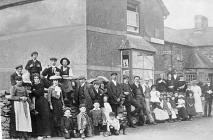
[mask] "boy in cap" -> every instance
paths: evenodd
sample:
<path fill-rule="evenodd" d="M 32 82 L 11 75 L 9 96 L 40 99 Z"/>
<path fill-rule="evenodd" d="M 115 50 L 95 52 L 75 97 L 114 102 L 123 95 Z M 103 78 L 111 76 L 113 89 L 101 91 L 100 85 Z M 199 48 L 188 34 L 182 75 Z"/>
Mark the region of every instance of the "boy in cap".
<path fill-rule="evenodd" d="M 28 61 L 25 67 L 25 69 L 29 72 L 31 76 L 36 73 L 40 74 L 40 73 L 42 70 L 41 62 L 37 60 L 38 55 L 38 51 L 37 53 L 36 51 L 31 53 L 31 57 L 32 59 Z"/>
<path fill-rule="evenodd" d="M 94 130 L 94 135 L 100 135 L 101 128 L 105 125 L 106 125 L 106 117 L 102 109 L 100 109 L 100 105 L 98 101 L 95 101 L 94 106 L 95 107 L 91 110 L 90 111 L 90 117 L 91 117 Z"/>
<path fill-rule="evenodd" d="M 60 69 L 56 67 L 57 62 L 57 58 L 53 57 L 51 59 L 50 57 L 51 66 L 47 68 L 42 72 L 42 76 L 47 76 L 47 79 L 50 80 L 50 77 L 56 75 L 60 75 Z"/>
<path fill-rule="evenodd" d="M 16 85 L 16 80 L 14 79 L 18 76 L 20 76 L 21 78 L 22 74 L 23 66 L 21 65 L 19 65 L 15 67 L 16 70 L 10 77 L 11 84 L 12 86 Z"/>
<path fill-rule="evenodd" d="M 80 133 L 82 139 L 83 137 L 83 139 L 87 136 L 92 136 L 92 127 L 90 119 L 86 111 L 86 107 L 85 104 L 81 104 L 79 108 L 80 112 L 77 116 L 78 129 Z"/>

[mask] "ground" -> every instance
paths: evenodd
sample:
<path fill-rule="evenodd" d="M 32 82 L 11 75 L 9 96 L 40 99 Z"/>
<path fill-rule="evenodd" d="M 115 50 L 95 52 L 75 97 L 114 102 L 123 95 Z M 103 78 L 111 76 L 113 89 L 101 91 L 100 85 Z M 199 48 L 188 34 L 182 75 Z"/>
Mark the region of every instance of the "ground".
<path fill-rule="evenodd" d="M 212 140 L 213 138 L 212 133 L 213 135 L 213 118 L 196 118 L 195 120 L 191 121 L 181 122 L 171 123 L 157 124 L 159 125 L 144 126 L 135 128 L 131 128 L 127 130 L 128 134 L 127 135 L 113 136 L 108 137 L 98 136 L 84 139 L 87 140 L 136 140 Z M 51 138 L 50 140 L 55 140 L 62 139 L 64 138 Z M 76 139 L 74 140 L 80 140 L 78 139 L 80 138 Z M 47 140 L 49 139 L 44 139 Z"/>

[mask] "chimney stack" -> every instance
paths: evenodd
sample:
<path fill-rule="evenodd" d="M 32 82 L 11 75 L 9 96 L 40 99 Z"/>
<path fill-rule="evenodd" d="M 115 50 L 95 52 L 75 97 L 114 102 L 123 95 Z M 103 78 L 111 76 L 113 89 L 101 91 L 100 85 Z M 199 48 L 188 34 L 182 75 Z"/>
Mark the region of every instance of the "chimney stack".
<path fill-rule="evenodd" d="M 207 29 L 208 27 L 208 18 L 204 16 L 200 15 L 196 15 L 195 18 L 195 31 L 203 31 Z"/>

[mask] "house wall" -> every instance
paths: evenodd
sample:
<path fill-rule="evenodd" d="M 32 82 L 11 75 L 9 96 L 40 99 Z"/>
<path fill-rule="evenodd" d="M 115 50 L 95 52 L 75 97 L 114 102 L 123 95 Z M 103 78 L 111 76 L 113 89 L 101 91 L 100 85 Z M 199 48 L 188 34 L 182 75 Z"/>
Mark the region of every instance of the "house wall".
<path fill-rule="evenodd" d="M 73 68 L 73 73 L 76 75 L 86 75 L 86 61 L 87 63 L 86 54 L 86 23 L 85 16 L 86 6 L 84 0 L 46 0 L 44 1 L 38 2 L 10 8 L 6 9 L 0 11 L 1 20 L 0 25 L 0 46 L 1 50 L 0 54 L 1 58 L 0 63 L 0 89 L 8 89 L 10 85 L 9 76 L 14 71 L 14 67 L 19 64 L 26 65 L 27 60 L 30 59 L 30 55 L 32 51 L 39 51 L 39 58 L 38 58 L 41 62 L 44 69 L 49 63 L 49 58 L 54 56 L 58 58 L 67 57 L 72 61 L 71 65 Z"/>
<path fill-rule="evenodd" d="M 100 75 L 104 75 L 109 78 L 111 72 L 114 71 L 118 72 L 120 76 L 121 66 L 121 59 L 119 47 L 121 46 L 122 42 L 126 37 L 126 13 L 127 1 L 125 0 L 87 0 L 87 47 L 88 55 L 87 53 L 88 73 L 88 79 Z"/>

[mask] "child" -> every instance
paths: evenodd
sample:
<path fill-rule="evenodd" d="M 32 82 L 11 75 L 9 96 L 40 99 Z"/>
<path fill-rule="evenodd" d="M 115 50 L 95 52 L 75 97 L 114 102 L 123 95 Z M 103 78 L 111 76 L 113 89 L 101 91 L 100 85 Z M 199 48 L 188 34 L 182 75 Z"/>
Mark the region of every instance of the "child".
<path fill-rule="evenodd" d="M 186 109 L 189 116 L 189 120 L 192 120 L 192 117 L 196 115 L 195 106 L 194 107 L 195 101 L 195 100 L 193 96 L 193 92 L 192 91 L 188 93 L 189 97 L 186 97 Z"/>
<path fill-rule="evenodd" d="M 108 102 L 108 96 L 106 95 L 105 94 L 103 98 L 104 106 L 103 108 L 104 112 L 105 115 L 106 117 L 107 122 L 109 119 L 109 113 L 113 111 L 112 110 L 111 106 Z"/>
<path fill-rule="evenodd" d="M 176 96 L 171 96 L 170 101 L 169 101 L 171 105 L 171 107 L 175 113 L 177 120 L 178 118 L 178 111 L 176 106 L 175 97 Z"/>
<path fill-rule="evenodd" d="M 171 113 L 170 118 L 170 120 L 174 120 L 177 119 L 176 112 L 175 111 L 172 107 L 171 103 L 170 102 L 171 98 L 169 97 L 165 98 L 168 99 L 166 101 L 168 108 L 169 109 Z M 175 107 L 176 107 L 176 106 L 175 105 Z"/>
<path fill-rule="evenodd" d="M 73 134 L 74 123 L 72 118 L 71 111 L 69 108 L 65 108 L 64 115 L 62 118 L 61 125 L 62 131 L 65 139 L 70 139 Z"/>
<path fill-rule="evenodd" d="M 182 121 L 186 121 L 188 119 L 188 115 L 185 107 L 185 103 L 184 96 L 183 95 L 179 95 L 178 98 L 178 107 L 177 105 L 179 117 L 182 118 Z"/>
<path fill-rule="evenodd" d="M 100 109 L 100 105 L 98 101 L 95 101 L 94 106 L 95 107 L 91 110 L 90 111 L 90 117 L 91 117 L 94 130 L 94 135 L 100 135 L 101 128 L 105 125 L 106 125 L 106 117 L 103 111 L 103 110 Z"/>
<path fill-rule="evenodd" d="M 86 136 L 90 137 L 88 136 L 92 136 L 92 129 L 89 116 L 87 115 L 86 110 L 85 104 L 81 104 L 79 108 L 80 108 L 80 112 L 77 116 L 78 129 L 80 132 L 81 138 L 83 138 L 83 140 Z"/>
<path fill-rule="evenodd" d="M 119 111 L 121 112 L 118 112 L 117 120 L 118 118 L 120 125 L 120 130 L 123 130 L 123 134 L 126 135 L 127 119 L 126 116 L 124 113 L 125 112 Z"/>
<path fill-rule="evenodd" d="M 115 118 L 115 113 L 114 112 L 110 112 L 109 115 L 109 119 L 107 123 L 107 130 L 111 136 L 111 134 L 115 135 L 119 135 L 120 125 L 119 120 Z"/>
<path fill-rule="evenodd" d="M 159 104 L 160 102 L 160 98 L 159 100 L 160 96 L 160 92 L 158 91 L 156 91 L 156 87 L 154 84 L 151 88 L 150 97 L 151 95 L 150 101 L 152 105 L 153 106 L 155 106 Z M 155 108 L 153 108 L 153 109 L 154 109 Z"/>
<path fill-rule="evenodd" d="M 163 98 L 162 101 L 163 110 L 167 112 L 169 116 L 169 121 L 172 121 L 172 113 L 168 105 L 167 99 L 167 95 L 165 93 L 162 98 Z M 171 107 L 171 104 L 170 105 Z"/>

